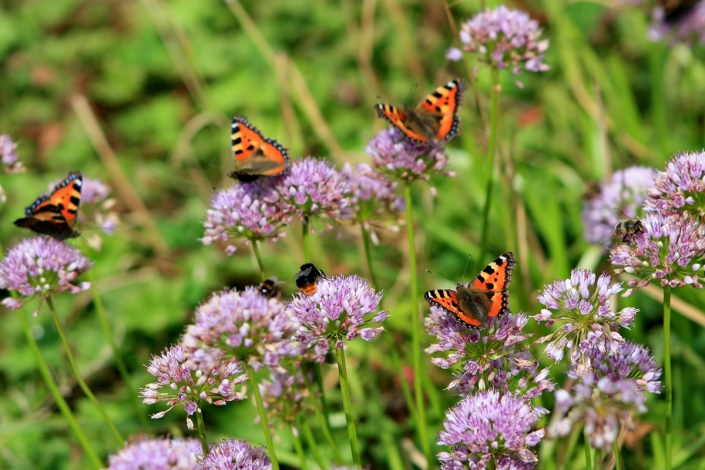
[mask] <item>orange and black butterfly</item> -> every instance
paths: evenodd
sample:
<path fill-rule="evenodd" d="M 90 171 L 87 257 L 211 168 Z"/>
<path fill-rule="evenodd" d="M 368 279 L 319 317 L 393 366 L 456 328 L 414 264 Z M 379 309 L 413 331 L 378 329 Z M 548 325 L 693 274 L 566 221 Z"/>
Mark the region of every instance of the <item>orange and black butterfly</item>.
<path fill-rule="evenodd" d="M 306 263 L 300 267 L 300 271 L 295 275 L 294 279 L 298 288 L 306 295 L 312 295 L 316 293 L 317 289 L 317 283 L 318 279 L 326 277 L 325 273 L 317 268 L 313 263 Z"/>
<path fill-rule="evenodd" d="M 440 307 L 466 324 L 478 328 L 483 327 L 489 317 L 497 317 L 509 312 L 509 299 L 508 286 L 511 280 L 512 271 L 516 261 L 513 252 L 508 252 L 501 255 L 482 270 L 473 282 L 467 286 L 458 283 L 455 291 L 446 289 L 426 291 L 424 298 L 431 305 Z"/>
<path fill-rule="evenodd" d="M 81 199 L 81 193 L 83 178 L 80 172 L 75 171 L 69 173 L 66 179 L 54 186 L 50 195 L 41 196 L 25 210 L 26 217 L 15 220 L 14 224 L 19 227 L 26 228 L 38 233 L 48 235 L 59 240 L 78 237 L 79 233 L 74 228 Z"/>
<path fill-rule="evenodd" d="M 463 83 L 457 79 L 439 87 L 414 108 L 405 106 L 401 109 L 389 104 L 379 104 L 375 105 L 379 116 L 386 119 L 403 133 L 410 140 L 423 143 L 447 141 L 458 133 L 460 123 L 457 114 L 463 90 Z"/>
<path fill-rule="evenodd" d="M 236 114 L 232 119 L 231 134 L 231 140 L 233 155 L 235 163 L 235 169 L 227 175 L 242 182 L 251 182 L 262 176 L 272 176 L 281 174 L 289 170 L 289 159 L 287 150 L 274 139 L 267 138 L 244 117 Z"/>

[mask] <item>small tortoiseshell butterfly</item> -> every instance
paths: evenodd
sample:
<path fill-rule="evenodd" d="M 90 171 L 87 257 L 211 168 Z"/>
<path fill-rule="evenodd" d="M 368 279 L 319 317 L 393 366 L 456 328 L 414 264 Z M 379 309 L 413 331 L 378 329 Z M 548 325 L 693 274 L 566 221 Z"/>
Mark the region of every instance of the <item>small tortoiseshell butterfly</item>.
<path fill-rule="evenodd" d="M 319 278 L 325 278 L 326 276 L 324 272 L 320 270 L 312 263 L 306 263 L 300 267 L 300 272 L 295 275 L 294 279 L 298 288 L 306 295 L 312 295 L 316 293 L 317 289 L 317 282 Z"/>
<path fill-rule="evenodd" d="M 281 298 L 281 287 L 283 282 L 278 281 L 277 277 L 272 277 L 264 280 L 259 286 L 259 291 L 264 297 L 269 298 Z"/>
<path fill-rule="evenodd" d="M 482 270 L 471 284 L 467 286 L 458 283 L 455 291 L 446 289 L 426 291 L 424 298 L 429 304 L 441 307 L 447 312 L 455 316 L 468 325 L 481 328 L 489 317 L 497 317 L 503 315 L 509 311 L 509 301 L 508 286 L 511 280 L 512 269 L 516 262 L 513 252 L 508 252 L 501 255 Z"/>
<path fill-rule="evenodd" d="M 78 237 L 79 233 L 73 230 L 76 220 L 81 198 L 82 176 L 81 172 L 70 172 L 66 179 L 56 185 L 49 196 L 45 195 L 41 196 L 25 210 L 26 217 L 15 220 L 14 224 L 19 227 L 26 228 L 38 233 L 48 235 L 59 240 Z"/>
<path fill-rule="evenodd" d="M 448 140 L 458 133 L 459 127 L 459 119 L 457 115 L 457 110 L 460 105 L 460 100 L 463 90 L 463 83 L 457 79 L 437 88 L 413 109 L 406 106 L 401 109 L 389 104 L 379 104 L 375 106 L 379 116 L 385 118 L 393 125 L 403 132 L 406 137 L 416 142 L 439 142 Z"/>
<path fill-rule="evenodd" d="M 287 150 L 274 139 L 265 138 L 259 130 L 249 123 L 245 117 L 236 114 L 232 119 L 231 134 L 232 149 L 235 163 L 235 169 L 227 175 L 242 182 L 251 182 L 262 176 L 272 176 L 281 174 L 289 169 L 289 159 Z"/>

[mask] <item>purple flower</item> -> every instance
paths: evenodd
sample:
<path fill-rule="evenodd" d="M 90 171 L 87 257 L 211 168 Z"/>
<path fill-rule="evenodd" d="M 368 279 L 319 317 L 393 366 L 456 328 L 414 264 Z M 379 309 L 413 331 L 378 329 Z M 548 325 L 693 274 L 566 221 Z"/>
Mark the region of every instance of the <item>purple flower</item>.
<path fill-rule="evenodd" d="M 350 276 L 338 275 L 317 280 L 317 291 L 310 296 L 302 293 L 295 294 L 287 308 L 302 325 L 299 337 L 307 349 L 315 348 L 316 360 L 322 361 L 331 347 L 343 347 L 343 339 L 352 340 L 358 336 L 368 341 L 385 329 L 381 326 L 372 328 L 361 328 L 372 323 L 380 323 L 387 318 L 387 311 L 377 311 L 382 295 L 374 290 L 366 280 L 354 275 Z"/>
<path fill-rule="evenodd" d="M 502 456 L 528 463 L 538 462 L 537 456 L 527 447 L 536 447 L 545 434 L 545 429 L 532 431 L 546 410 L 540 407 L 532 407 L 524 401 L 508 396 L 501 396 L 498 391 L 488 390 L 465 398 L 447 412 L 443 425 L 445 429 L 439 433 L 438 445 L 454 446 L 452 452 L 442 452 L 437 455 L 445 468 L 487 468 L 490 460 Z M 451 462 L 462 463 L 465 467 L 446 466 Z"/>
<path fill-rule="evenodd" d="M 432 362 L 441 368 L 448 369 L 458 364 L 462 364 L 462 370 L 454 374 L 454 379 L 447 388 L 456 389 L 459 395 L 463 396 L 472 392 L 476 387 L 480 390 L 491 388 L 498 390 L 504 395 L 509 395 L 528 402 L 537 397 L 547 390 L 553 390 L 554 385 L 548 377 L 548 369 L 538 370 L 539 363 L 531 357 L 530 344 L 525 343 L 531 334 L 522 334 L 521 330 L 527 323 L 527 317 L 524 313 L 506 315 L 499 319 L 495 317 L 489 319 L 485 328 L 470 330 L 439 307 L 431 306 L 431 315 L 426 318 L 426 325 L 428 332 L 440 341 L 426 349 L 426 353 L 449 352 L 446 358 L 433 357 Z"/>
<path fill-rule="evenodd" d="M 201 463 L 203 470 L 271 470 L 272 466 L 271 462 L 264 448 L 253 448 L 250 444 L 245 441 L 233 439 L 228 439 L 210 447 L 208 454 Z"/>
<path fill-rule="evenodd" d="M 533 317 L 537 322 L 545 322 L 549 328 L 557 321 L 561 323 L 560 328 L 550 334 L 539 339 L 537 343 L 549 342 L 545 350 L 548 357 L 557 363 L 563 358 L 565 346 L 572 349 L 570 360 L 572 365 L 581 364 L 586 365 L 587 357 L 583 350 L 588 345 L 610 341 L 621 342 L 624 338 L 616 331 L 621 327 L 627 328 L 633 324 L 637 309 L 628 307 L 618 312 L 612 311 L 609 298 L 622 291 L 621 283 L 612 284 L 610 275 L 604 273 L 597 279 L 592 271 L 584 269 L 572 269 L 570 279 L 556 281 L 546 286 L 544 291 L 539 292 L 538 299 L 545 307 L 540 314 Z"/>
<path fill-rule="evenodd" d="M 386 213 L 393 213 L 405 210 L 405 204 L 404 199 L 396 195 L 397 183 L 390 180 L 383 175 L 374 171 L 369 164 L 359 164 L 354 169 L 347 163 L 343 169 L 343 174 L 347 177 L 352 209 L 356 219 L 363 223 L 371 219 L 376 218 Z"/>
<path fill-rule="evenodd" d="M 182 340 L 187 366 L 205 371 L 213 368 L 223 362 L 244 361 L 258 371 L 263 365 L 275 371 L 282 370 L 279 362 L 282 357 L 295 357 L 302 353 L 301 345 L 293 340 L 300 326 L 298 321 L 285 311 L 284 305 L 277 298 L 268 298 L 261 294 L 257 287 L 249 286 L 242 292 L 225 290 L 212 296 L 206 303 L 198 307 L 195 314 L 195 323 L 188 326 Z"/>
<path fill-rule="evenodd" d="M 652 23 L 649 30 L 649 37 L 653 42 L 666 41 L 671 43 L 682 42 L 691 45 L 696 42 L 705 43 L 705 1 L 701 1 L 676 18 L 668 18 L 662 5 L 657 5 L 652 12 Z"/>
<path fill-rule="evenodd" d="M 277 189 L 280 195 L 279 206 L 284 213 L 294 214 L 303 220 L 312 216 L 325 217 L 332 219 L 343 219 L 350 218 L 351 214 L 350 201 L 346 193 L 347 187 L 344 175 L 333 167 L 328 161 L 311 157 L 295 161 L 292 165 L 290 170 L 277 185 Z"/>
<path fill-rule="evenodd" d="M 408 182 L 420 179 L 428 181 L 430 174 L 441 173 L 447 176 L 455 176 L 450 172 L 441 171 L 447 166 L 448 159 L 442 147 L 436 144 L 413 142 L 408 139 L 396 128 L 389 128 L 381 131 L 369 141 L 365 151 L 372 156 L 373 164 L 376 171 L 386 174 L 391 178 Z"/>
<path fill-rule="evenodd" d="M 247 240 L 267 240 L 272 242 L 285 235 L 279 231 L 282 227 L 291 224 L 291 216 L 284 213 L 279 202 L 280 196 L 276 185 L 283 181 L 283 177 L 271 177 L 260 181 L 233 185 L 226 189 L 216 192 L 210 202 L 211 207 L 207 212 L 204 235 L 201 241 L 207 245 L 217 241 L 225 242 L 231 239 L 245 238 Z M 235 245 L 229 245 L 228 254 L 234 253 Z"/>
<path fill-rule="evenodd" d="M 26 238 L 9 250 L 5 257 L 0 262 L 0 288 L 16 291 L 22 296 L 27 297 L 39 296 L 44 297 L 63 292 L 68 290 L 75 294 L 90 287 L 90 283 L 73 284 L 76 278 L 91 267 L 92 263 L 77 250 L 66 243 L 49 237 L 36 236 L 30 238 Z M 13 309 L 19 308 L 24 304 L 18 299 L 10 297 L 3 300 L 3 305 Z"/>
<path fill-rule="evenodd" d="M 703 264 L 705 251 L 705 228 L 699 220 L 684 213 L 667 216 L 657 213 L 650 213 L 641 220 L 644 231 L 634 235 L 632 246 L 619 245 L 610 250 L 610 261 L 621 268 L 616 269 L 616 273 L 625 272 L 641 277 L 628 282 L 628 286 L 634 288 L 647 285 L 651 282 L 656 282 L 662 286 L 681 287 L 689 285 L 695 288 L 702 288 L 698 272 Z M 629 296 L 634 289 L 629 289 L 624 295 Z"/>
<path fill-rule="evenodd" d="M 667 163 L 665 172 L 659 172 L 653 184 L 647 191 L 648 198 L 645 203 L 646 207 L 659 211 L 664 215 L 670 215 L 684 212 L 705 220 L 705 152 L 691 152 L 676 155 Z M 701 2 L 704 7 L 705 2 Z"/>
<path fill-rule="evenodd" d="M 107 470 L 202 470 L 203 468 L 200 463 L 200 458 L 202 454 L 202 448 L 200 443 L 197 439 L 161 438 L 144 440 L 130 444 L 115 454 L 109 456 Z"/>
<path fill-rule="evenodd" d="M 8 174 L 24 172 L 25 169 L 22 163 L 18 161 L 18 155 L 16 151 L 17 144 L 13 142 L 9 136 L 2 134 L 0 137 L 0 160 L 3 166 L 3 171 Z M 7 201 L 6 195 L 1 185 L 0 187 L 0 200 L 4 203 L 8 202 Z"/>
<path fill-rule="evenodd" d="M 151 415 L 154 420 L 162 417 L 175 406 L 183 405 L 187 414 L 187 425 L 189 429 L 193 429 L 193 424 L 190 417 L 194 412 L 200 412 L 199 405 L 201 400 L 217 406 L 224 406 L 227 402 L 242 400 L 246 398 L 245 394 L 234 390 L 237 386 L 247 380 L 247 375 L 242 373 L 242 365 L 236 362 L 219 363 L 215 368 L 204 371 L 187 368 L 184 363 L 185 359 L 183 348 L 178 345 L 165 350 L 161 356 L 154 356 L 146 371 L 156 377 L 157 381 L 149 384 L 141 390 L 140 394 L 145 404 L 152 404 L 162 401 L 166 401 L 169 408 L 164 411 Z"/>
<path fill-rule="evenodd" d="M 268 410 L 268 419 L 270 427 L 273 428 L 273 423 L 277 421 L 288 425 L 294 427 L 298 415 L 304 416 L 309 415 L 312 411 L 308 406 L 309 391 L 302 370 L 292 374 L 293 373 L 287 372 L 271 372 L 269 380 L 263 380 L 259 385 L 264 405 Z"/>
<path fill-rule="evenodd" d="M 564 389 L 559 389 L 555 394 L 557 411 L 560 419 L 551 426 L 550 433 L 559 436 L 566 436 L 576 424 L 583 423 L 592 448 L 611 449 L 622 425 L 632 426 L 632 415 L 636 412 L 646 412 L 644 392 L 658 393 L 662 386 L 657 380 L 662 373 L 655 361 L 646 349 L 634 343 L 616 343 L 605 348 L 597 347 L 590 348 L 588 352 L 593 369 L 579 377 L 579 381 L 572 389 L 572 393 Z M 578 373 L 574 369 L 568 374 L 573 377 L 578 377 Z"/>
<path fill-rule="evenodd" d="M 89 220 L 91 225 L 95 225 L 100 226 L 103 232 L 107 235 L 113 235 L 116 226 L 119 222 L 119 218 L 116 212 L 111 210 L 114 206 L 116 202 L 116 198 L 110 198 L 110 188 L 99 179 L 86 178 L 84 175 L 81 193 L 81 206 L 78 217 L 81 223 L 85 223 Z M 96 234 L 87 240 L 89 244 L 99 249 L 101 245 L 101 237 Z"/>
<path fill-rule="evenodd" d="M 484 55 L 484 60 L 491 66 L 500 70 L 511 67 L 514 74 L 521 74 L 522 67 L 528 71 L 537 72 L 547 71 L 549 67 L 543 63 L 543 55 L 548 47 L 548 40 L 539 41 L 542 32 L 537 22 L 531 19 L 527 13 L 519 10 L 513 10 L 501 5 L 493 10 L 487 9 L 483 12 L 476 15 L 463 24 L 460 33 L 460 39 L 464 43 L 463 50 L 469 52 L 478 52 Z M 452 52 L 451 58 L 457 57 L 458 53 Z"/>
<path fill-rule="evenodd" d="M 633 166 L 615 172 L 612 176 L 610 181 L 600 183 L 598 194 L 585 202 L 582 211 L 582 217 L 584 225 L 584 239 L 591 243 L 607 243 L 613 238 L 615 225 L 622 219 L 639 217 L 643 215 L 642 206 L 646 198 L 646 190 L 654 184 L 654 180 L 658 174 L 656 170 L 648 167 Z"/>

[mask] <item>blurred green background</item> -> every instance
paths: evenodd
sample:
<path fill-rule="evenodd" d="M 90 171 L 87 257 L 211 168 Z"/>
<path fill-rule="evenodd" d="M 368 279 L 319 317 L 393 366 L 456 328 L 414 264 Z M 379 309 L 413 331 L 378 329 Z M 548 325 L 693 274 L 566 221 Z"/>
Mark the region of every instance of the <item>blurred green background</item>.
<path fill-rule="evenodd" d="M 522 73 L 520 89 L 508 72 L 502 75 L 500 152 L 502 172 L 491 217 L 491 248 L 478 254 L 487 166 L 485 159 L 489 73 L 478 61 L 447 62 L 444 52 L 456 44 L 459 24 L 481 8 L 478 1 L 459 2 L 390 0 L 334 1 L 51 0 L 0 3 L 0 132 L 12 136 L 28 172 L 1 177 L 8 199 L 1 212 L 0 234 L 5 249 L 28 235 L 11 224 L 47 185 L 73 169 L 110 184 L 122 221 L 114 237 L 105 237 L 101 252 L 91 252 L 96 280 L 122 352 L 137 387 L 151 381 L 142 364 L 177 340 L 195 307 L 213 291 L 258 282 L 258 272 L 248 246 L 228 258 L 221 247 L 201 245 L 202 225 L 212 190 L 230 185 L 224 174 L 231 169 L 229 125 L 232 114 L 244 114 L 266 135 L 277 139 L 296 156 L 327 156 L 337 165 L 370 161 L 363 151 L 368 139 L 384 126 L 371 106 L 380 100 L 398 105 L 415 101 L 446 80 L 461 76 L 469 86 L 461 109 L 462 133 L 447 146 L 456 178 L 433 178 L 437 199 L 422 182 L 415 187 L 419 265 L 454 281 L 461 278 L 468 254 L 486 261 L 512 248 L 520 261 L 512 290 L 512 310 L 537 313 L 536 291 L 578 266 L 609 270 L 600 249 L 583 242 L 580 214 L 584 184 L 636 163 L 660 168 L 677 151 L 700 150 L 705 146 L 705 55 L 702 49 L 648 42 L 649 6 L 616 8 L 606 2 L 518 1 L 506 5 L 526 10 L 541 24 L 551 44 L 545 61 L 552 69 L 542 74 Z M 0 469 L 76 469 L 87 464 L 43 383 L 15 312 L 2 310 L 0 318 Z M 387 467 L 391 453 L 397 452 L 411 469 L 408 448 L 414 437 L 384 340 L 351 346 L 351 361 L 373 369 L 376 385 L 358 379 L 353 391 L 365 461 L 374 469 Z M 679 468 L 702 468 L 705 427 L 703 296 L 697 291 L 684 289 L 674 292 L 700 314 L 698 324 L 677 314 L 674 323 L 675 439 Z M 84 375 L 125 436 L 142 432 L 127 389 L 117 373 L 112 355 L 99 326 L 89 292 L 55 299 Z M 386 306 L 393 312 L 386 325 L 403 354 L 408 350 L 410 297 L 405 231 L 380 230 L 373 252 Z M 76 385 L 48 314 L 29 319 L 34 334 L 79 422 L 103 457 L 116 450 L 101 418 Z M 315 234 L 314 262 L 327 272 L 367 274 L 358 226 L 343 225 Z M 638 436 L 623 455 L 628 468 L 660 468 L 663 402 L 655 398 L 638 425 Z M 210 440 L 231 436 L 263 442 L 251 402 L 204 410 Z M 279 243 L 262 245 L 265 265 L 294 291 L 293 277 L 303 260 L 300 226 L 294 225 Z M 626 336 L 649 346 L 661 357 L 661 303 L 640 293 L 620 303 L 641 308 L 636 325 Z M 438 386 L 430 406 L 431 432 L 437 434 L 444 411 L 457 400 L 444 390 L 450 375 L 427 363 Z M 177 409 L 151 424 L 156 434 L 187 435 L 183 410 Z M 336 437 L 347 447 L 334 370 L 329 373 Z M 558 468 L 554 455 L 566 442 L 546 443 L 540 468 Z M 423 275 L 420 288 L 450 287 L 437 278 Z M 296 467 L 293 450 L 282 452 L 281 461 Z M 521 227 L 516 235 L 506 230 L 512 217 Z M 141 409 L 150 415 L 164 408 L 155 404 Z M 291 448 L 287 432 L 282 434 L 282 449 Z M 583 468 L 580 458 L 565 468 Z M 88 235 L 99 227 L 83 227 Z"/>

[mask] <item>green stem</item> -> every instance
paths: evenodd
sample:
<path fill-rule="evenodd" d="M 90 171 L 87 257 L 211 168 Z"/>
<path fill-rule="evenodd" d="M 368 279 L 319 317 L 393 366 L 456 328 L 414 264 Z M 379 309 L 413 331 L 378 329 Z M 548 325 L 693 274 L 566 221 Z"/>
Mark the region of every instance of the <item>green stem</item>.
<path fill-rule="evenodd" d="M 602 457 L 602 453 L 599 449 L 595 449 L 594 458 L 594 470 L 601 470 Z"/>
<path fill-rule="evenodd" d="M 663 287 L 664 327 L 664 360 L 665 382 L 666 413 L 665 428 L 665 448 L 666 470 L 672 469 L 672 431 L 673 395 L 672 378 L 670 332 L 671 328 L 671 287 L 667 285 Z"/>
<path fill-rule="evenodd" d="M 28 342 L 35 356 L 41 374 L 56 403 L 76 438 L 90 460 L 94 468 L 99 470 L 103 467 L 100 460 L 91 446 L 81 428 L 78 424 L 69 406 L 61 394 L 57 385 L 53 378 L 37 344 L 32 335 L 29 324 L 23 309 L 17 310 L 17 312 Z"/>
<path fill-rule="evenodd" d="M 202 448 L 203 457 L 207 456 L 209 451 L 208 443 L 206 435 L 205 425 L 201 410 L 197 410 L 195 414 L 196 414 L 197 426 L 198 433 Z"/>
<path fill-rule="evenodd" d="M 69 343 L 66 337 L 57 314 L 51 297 L 47 295 L 46 301 L 51 313 L 54 323 L 62 341 L 66 354 L 73 372 L 80 386 L 86 395 L 94 404 L 98 409 L 117 441 L 119 446 L 123 445 L 124 441 L 108 414 L 92 392 L 80 374 Z"/>
<path fill-rule="evenodd" d="M 139 419 L 144 430 L 148 435 L 152 434 L 151 429 L 138 394 L 132 392 L 137 389 L 133 387 L 131 379 L 113 336 L 111 328 L 107 318 L 100 294 L 97 288 L 93 271 L 89 269 L 86 273 L 87 279 L 91 285 L 91 291 L 96 312 L 105 337 L 112 350 L 117 367 L 130 396 L 130 401 Z"/>
<path fill-rule="evenodd" d="M 326 416 L 320 411 L 324 401 L 316 399 L 316 393 L 310 380 L 306 369 L 304 369 L 303 374 L 304 380 L 308 389 L 311 402 L 318 421 L 331 448 L 334 455 L 334 459 L 337 464 L 341 464 L 343 461 L 338 445 L 332 435 Z M 322 394 L 322 385 L 320 385 L 320 389 Z M 321 407 L 318 406 L 321 401 Z"/>
<path fill-rule="evenodd" d="M 362 234 L 364 249 L 371 281 L 373 286 L 378 289 L 379 288 L 374 271 L 372 262 L 371 251 L 371 242 L 369 234 L 365 226 L 365 223 L 361 221 L 360 224 Z"/>
<path fill-rule="evenodd" d="M 482 258 L 487 248 L 487 240 L 489 225 L 489 215 L 491 208 L 492 196 L 493 192 L 495 168 L 497 163 L 496 153 L 496 146 L 498 131 L 499 112 L 498 101 L 498 97 L 501 90 L 499 83 L 499 71 L 495 68 L 491 68 L 491 90 L 490 113 L 490 132 L 487 157 L 488 163 L 490 167 L 486 189 L 485 205 L 483 209 L 482 227 L 480 249 L 480 255 L 476 262 L 482 264 Z"/>
<path fill-rule="evenodd" d="M 245 370 L 249 377 L 255 398 L 264 435 L 270 459 L 272 464 L 273 470 L 279 470 L 279 466 L 275 451 L 274 445 L 270 431 L 268 421 L 257 382 L 254 370 L 247 361 L 243 361 L 245 365 Z"/>
<path fill-rule="evenodd" d="M 306 418 L 307 417 L 301 417 L 300 422 L 305 434 L 307 442 L 314 456 L 314 458 L 321 469 L 321 470 L 325 470 L 327 466 L 326 466 L 318 448 L 318 446 L 314 436 Z"/>
<path fill-rule="evenodd" d="M 308 216 L 304 216 L 302 227 L 302 234 L 304 254 L 304 263 L 311 263 L 310 236 L 310 221 Z"/>
<path fill-rule="evenodd" d="M 617 470 L 621 470 L 621 462 L 620 455 L 619 442 L 618 435 L 614 442 L 614 449 L 615 465 L 615 469 Z"/>
<path fill-rule="evenodd" d="M 307 468 L 306 462 L 306 458 L 300 436 L 298 430 L 294 424 L 290 424 L 290 430 L 292 434 L 294 446 L 298 455 L 301 469 L 306 470 Z"/>
<path fill-rule="evenodd" d="M 587 469 L 592 469 L 591 450 L 589 442 L 589 439 L 586 431 L 584 429 L 584 442 L 585 464 L 585 468 Z"/>
<path fill-rule="evenodd" d="M 260 271 L 261 277 L 263 281 L 267 278 L 266 273 L 264 266 L 259 248 L 258 241 L 253 238 L 251 240 L 252 250 L 256 258 Z"/>
<path fill-rule="evenodd" d="M 351 452 L 354 464 L 358 467 L 362 467 L 359 451 L 359 446 L 352 409 L 345 357 L 344 348 L 340 347 L 336 347 L 336 354 L 339 371 L 341 391 L 348 432 L 350 443 Z"/>
<path fill-rule="evenodd" d="M 416 402 L 416 427 L 421 446 L 428 463 L 428 468 L 433 468 L 433 462 L 426 427 L 426 417 L 423 392 L 421 356 L 420 331 L 420 310 L 418 304 L 418 280 L 413 221 L 413 204 L 411 190 L 411 183 L 407 182 L 405 188 L 406 219 L 409 249 L 409 259 L 411 275 L 411 291 L 410 295 L 412 308 L 410 318 L 412 330 L 412 349 L 414 377 L 414 387 Z"/>

